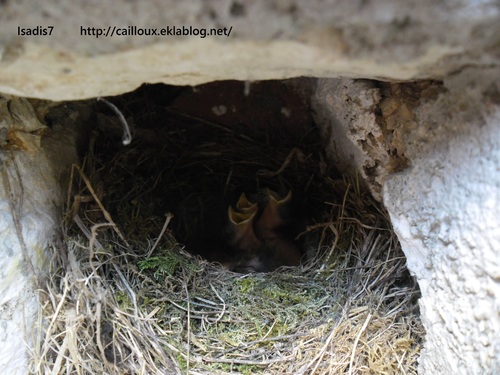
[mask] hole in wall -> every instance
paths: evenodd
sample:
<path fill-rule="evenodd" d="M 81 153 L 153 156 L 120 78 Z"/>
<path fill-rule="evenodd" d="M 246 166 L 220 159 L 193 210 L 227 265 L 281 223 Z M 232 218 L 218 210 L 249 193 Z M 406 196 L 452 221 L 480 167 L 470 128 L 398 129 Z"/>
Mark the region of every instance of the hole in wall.
<path fill-rule="evenodd" d="M 123 127 L 116 113 L 103 102 L 93 102 L 88 149 L 79 170 L 74 170 L 64 231 L 70 267 L 58 267 L 89 275 L 88 285 L 74 284 L 76 291 L 60 303 L 73 310 L 80 295 L 87 295 L 87 306 L 99 306 L 99 320 L 88 316 L 80 329 L 102 344 L 93 349 L 96 366 L 122 371 L 144 356 L 132 342 L 145 339 L 143 350 L 149 352 L 146 366 L 152 371 L 194 368 L 200 373 L 223 371 L 230 373 L 253 372 L 297 373 L 300 369 L 316 367 L 324 371 L 345 371 L 348 366 L 367 366 L 373 345 L 363 345 L 355 359 L 350 359 L 356 337 L 363 332 L 377 336 L 385 326 L 380 338 L 384 344 L 404 335 L 410 339 L 386 350 L 405 354 L 406 364 L 382 360 L 369 364 L 371 369 L 414 367 L 423 335 L 416 306 L 418 291 L 406 269 L 404 257 L 385 211 L 356 178 L 343 176 L 327 158 L 309 101 L 316 80 L 303 78 L 284 81 L 243 82 L 233 81 L 216 82 L 196 87 L 145 85 L 133 92 L 107 99 L 120 109 L 131 129 L 133 140 L 127 147 L 122 144 Z M 249 227 L 259 243 L 253 247 L 234 240 L 240 229 L 231 220 L 230 209 L 242 215 L 242 223 L 250 219 L 251 225 L 242 232 L 243 242 L 248 242 Z M 331 344 L 330 361 L 318 360 L 317 354 Z M 254 212 L 239 210 L 243 192 L 248 200 L 245 208 L 257 207 Z M 125 323 L 136 327 L 125 336 L 118 335 Z M 57 122 L 57 107 L 45 117 L 49 123 Z M 300 261 L 291 260 L 290 252 L 298 252 Z M 278 227 L 269 223 L 282 220 Z M 126 317 L 116 311 L 128 312 Z M 96 296 L 106 296 L 106 302 Z"/>
<path fill-rule="evenodd" d="M 120 181 L 119 189 L 108 191 L 104 200 L 112 215 L 117 217 L 135 203 L 153 221 L 160 222 L 167 211 L 173 214 L 171 228 L 177 239 L 192 253 L 222 264 L 232 270 L 270 271 L 280 266 L 298 265 L 298 259 L 306 260 L 314 255 L 307 230 L 307 225 L 322 221 L 322 208 L 325 200 L 333 206 L 339 206 L 339 196 L 334 197 L 340 174 L 327 164 L 321 145 L 321 140 L 304 97 L 289 85 L 278 81 L 261 82 L 250 84 L 234 81 L 209 84 L 194 88 L 174 88 L 161 85 L 147 85 L 135 92 L 115 100 L 120 108 L 125 108 L 135 130 L 133 144 L 126 148 L 120 143 L 121 128 L 114 113 L 104 105 L 99 105 L 98 134 L 93 152 L 97 160 L 114 160 L 112 167 L 103 174 L 107 180 L 102 182 L 106 186 L 113 186 L 113 180 Z M 256 205 L 255 212 L 244 214 L 237 207 L 242 199 L 247 199 L 250 206 Z M 324 184 L 328 176 L 331 186 Z"/>

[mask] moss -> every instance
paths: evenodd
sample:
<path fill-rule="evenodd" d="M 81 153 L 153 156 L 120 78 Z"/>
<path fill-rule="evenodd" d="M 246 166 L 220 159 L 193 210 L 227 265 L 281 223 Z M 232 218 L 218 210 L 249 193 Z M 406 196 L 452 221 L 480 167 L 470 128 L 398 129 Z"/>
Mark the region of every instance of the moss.
<path fill-rule="evenodd" d="M 258 281 L 254 278 L 250 276 L 240 279 L 236 280 L 236 284 L 240 287 L 239 288 L 240 293 L 245 294 L 252 293 L 255 289 L 255 287 L 258 283 Z"/>
<path fill-rule="evenodd" d="M 133 306 L 132 302 L 129 297 L 126 293 L 121 291 L 117 291 L 115 294 L 115 297 L 117 302 L 120 307 L 121 308 L 125 311 L 129 308 Z"/>
<path fill-rule="evenodd" d="M 191 258 L 188 258 L 175 251 L 161 251 L 162 255 L 151 257 L 137 263 L 139 270 L 146 273 L 151 274 L 156 281 L 162 280 L 167 276 L 174 276 L 177 271 L 187 272 L 188 276 L 194 274 L 200 270 L 199 264 Z"/>

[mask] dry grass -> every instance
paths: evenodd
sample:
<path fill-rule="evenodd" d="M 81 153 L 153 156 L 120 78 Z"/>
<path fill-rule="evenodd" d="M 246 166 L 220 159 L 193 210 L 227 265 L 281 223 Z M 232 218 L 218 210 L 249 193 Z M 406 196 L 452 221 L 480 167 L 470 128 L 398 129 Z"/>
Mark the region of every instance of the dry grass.
<path fill-rule="evenodd" d="M 83 171 L 75 169 L 74 186 L 69 195 L 68 219 L 63 228 L 64 238 L 55 245 L 49 280 L 39 295 L 43 303 L 38 341 L 31 372 L 38 374 L 341 374 L 415 374 L 423 333 L 416 303 L 418 292 L 407 272 L 404 257 L 384 211 L 356 181 L 347 181 L 326 169 L 322 158 L 304 149 L 291 147 L 275 150 L 275 158 L 261 157 L 267 145 L 211 124 L 190 122 L 192 133 L 186 134 L 186 125 L 171 117 L 171 123 L 178 121 L 179 125 L 168 132 L 169 145 L 160 147 L 187 149 L 181 156 L 163 154 L 157 164 L 168 167 L 141 174 L 132 169 L 139 163 L 152 163 L 156 156 L 154 147 L 143 153 L 133 145 L 117 153 L 113 150 L 105 157 L 92 148 Z M 209 187 L 229 186 L 240 177 L 255 180 L 256 173 L 272 183 L 274 177 L 261 171 L 276 171 L 281 183 L 308 185 L 303 194 L 313 197 L 310 204 L 317 214 L 304 235 L 311 256 L 302 266 L 265 274 L 243 274 L 233 273 L 188 252 L 179 244 L 169 216 L 162 218 L 155 208 L 168 205 L 168 201 L 155 190 L 159 179 L 163 178 L 163 189 L 176 192 L 172 197 L 183 202 L 193 191 L 186 192 L 190 177 L 205 178 Z M 206 129 L 216 132 L 218 139 L 229 137 L 232 142 L 212 142 Z M 231 176 L 222 172 L 221 163 L 231 163 Z M 176 136 L 188 140 L 194 149 L 184 146 Z M 214 151 L 223 156 L 212 165 Z M 199 139 L 199 126 L 204 128 L 203 139 Z M 117 123 L 104 120 L 112 129 Z M 237 152 L 244 163 L 235 162 Z M 180 173 L 189 165 L 191 172 Z M 201 177 L 200 170 L 211 170 Z M 205 189 L 199 195 L 210 194 Z"/>

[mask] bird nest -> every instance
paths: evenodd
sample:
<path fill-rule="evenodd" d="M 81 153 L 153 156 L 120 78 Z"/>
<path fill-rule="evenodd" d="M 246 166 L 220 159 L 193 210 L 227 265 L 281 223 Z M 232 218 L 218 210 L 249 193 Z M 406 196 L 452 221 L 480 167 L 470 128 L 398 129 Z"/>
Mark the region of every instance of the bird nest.
<path fill-rule="evenodd" d="M 134 127 L 132 144 L 125 147 L 119 142 L 122 127 L 116 115 L 101 103 L 93 105 L 95 127 L 84 163 L 73 168 L 61 240 L 54 244 L 50 278 L 41 294 L 43 305 L 31 372 L 36 373 L 119 374 L 328 374 L 387 374 L 398 373 L 415 374 L 424 333 L 417 308 L 418 289 L 408 273 L 401 248 L 384 208 L 355 180 L 344 178 L 326 161 L 314 124 L 308 124 L 299 138 L 290 136 L 285 129 L 269 127 L 261 131 L 243 126 L 229 127 L 161 106 L 142 92 L 111 99 L 123 112 L 128 123 Z M 237 273 L 219 265 L 223 245 L 218 234 L 225 224 L 227 208 L 244 191 L 258 191 L 263 188 L 292 190 L 298 207 L 296 221 L 302 224 L 295 238 L 304 253 L 301 266 L 279 268 L 269 273 Z"/>

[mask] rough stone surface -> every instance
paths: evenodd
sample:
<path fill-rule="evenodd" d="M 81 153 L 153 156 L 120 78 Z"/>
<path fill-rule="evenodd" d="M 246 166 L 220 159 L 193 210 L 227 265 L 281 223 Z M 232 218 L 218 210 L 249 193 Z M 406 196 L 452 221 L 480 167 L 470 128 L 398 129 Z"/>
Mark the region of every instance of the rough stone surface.
<path fill-rule="evenodd" d="M 498 81 L 500 69 L 468 69 L 444 81 L 445 91 L 433 99 L 421 103 L 416 112 L 417 128 L 406 134 L 407 144 L 406 154 L 411 161 L 411 166 L 403 172 L 392 175 L 387 179 L 384 189 L 384 201 L 390 213 L 392 221 L 408 260 L 408 267 L 417 277 L 422 293 L 420 304 L 423 323 L 427 331 L 425 347 L 421 354 L 420 372 L 426 374 L 448 373 L 459 374 L 500 374 L 500 259 L 498 255 L 500 244 L 500 88 Z"/>
<path fill-rule="evenodd" d="M 163 28 L 170 26 L 205 28 L 220 27 L 233 28 L 230 39 L 263 40 L 295 40 L 317 45 L 324 49 L 332 49 L 349 57 L 374 58 L 379 59 L 385 63 L 395 61 L 400 62 L 412 60 L 423 55 L 433 46 L 447 46 L 461 52 L 468 50 L 475 61 L 486 50 L 491 54 L 498 37 L 495 28 L 500 5 L 494 0 L 467 1 L 463 0 L 409 0 L 403 5 L 393 0 L 362 0 L 354 1 L 332 0 L 256 0 L 249 2 L 238 0 L 195 0 L 184 2 L 173 0 L 127 1 L 105 4 L 96 0 L 79 0 L 69 3 L 58 0 L 46 0 L 43 7 L 35 0 L 6 0 L 1 3 L 0 22 L 2 26 L 0 45 L 9 45 L 17 35 L 18 27 L 55 26 L 51 36 L 37 37 L 37 41 L 85 54 L 96 55 L 161 42 L 184 41 L 189 38 L 185 36 L 143 36 L 83 37 L 80 32 L 81 27 L 94 27 L 98 28 L 135 26 L 145 28 Z M 464 40 L 476 40 L 474 45 L 464 46 Z"/>
<path fill-rule="evenodd" d="M 364 181 L 371 181 L 368 185 L 375 197 L 381 200 L 381 184 L 388 173 L 385 169 L 388 159 L 388 155 L 383 144 L 385 140 L 382 129 L 377 120 L 376 110 L 381 98 L 380 90 L 371 82 L 346 79 L 320 79 L 315 93 L 312 98 L 312 105 L 314 110 L 316 122 L 319 126 L 329 158 L 344 173 L 350 174 L 359 173 Z"/>
<path fill-rule="evenodd" d="M 328 155 L 331 161 L 337 165 L 343 173 L 350 174 L 358 173 L 367 184 L 375 198 L 382 201 L 382 187 L 388 176 L 408 167 L 409 161 L 406 155 L 407 143 L 406 135 L 419 126 L 414 111 L 422 99 L 436 96 L 442 89 L 442 83 L 425 80 L 417 83 L 393 84 L 363 80 L 339 79 L 320 79 L 311 101 L 316 121 L 319 125 Z"/>
<path fill-rule="evenodd" d="M 500 69 L 479 69 L 469 68 L 440 82 L 423 82 L 407 84 L 389 84 L 349 80 L 320 80 L 312 100 L 316 119 L 320 125 L 330 159 L 348 173 L 359 173 L 377 198 L 382 196 L 404 250 L 410 271 L 417 277 L 422 293 L 420 302 L 422 318 L 427 334 L 420 362 L 420 373 L 493 374 L 500 372 L 500 259 L 497 254 L 500 247 L 500 102 Z"/>
<path fill-rule="evenodd" d="M 7 1 L 0 2 L 1 35 L 0 92 L 22 96 L 64 100 L 114 95 L 133 90 L 144 82 L 160 82 L 178 85 L 195 85 L 216 80 L 233 79 L 246 80 L 280 79 L 300 76 L 368 78 L 383 80 L 439 79 L 467 65 L 481 66 L 498 64 L 498 54 L 500 9 L 497 1 L 425 0 L 407 1 L 403 7 L 396 0 L 330 1 L 307 1 L 259 0 L 248 2 L 230 0 L 147 2 L 123 1 L 120 5 L 83 0 L 66 3 L 59 0 L 47 0 L 42 8 L 35 0 Z M 203 38 L 195 36 L 164 37 L 126 36 L 100 37 L 81 35 L 80 27 L 129 27 L 159 28 L 171 26 L 233 28 L 230 37 L 214 36 Z M 55 26 L 50 36 L 17 36 L 18 27 L 33 28 L 38 26 Z"/>
<path fill-rule="evenodd" d="M 0 369 L 7 374 L 26 374 L 30 346 L 38 338 L 34 323 L 38 312 L 38 300 L 36 295 L 37 281 L 41 282 L 46 275 L 47 267 L 47 249 L 59 220 L 60 206 L 64 200 L 64 190 L 60 179 L 63 172 L 68 170 L 70 163 L 76 161 L 75 134 L 68 126 L 63 134 L 55 132 L 40 122 L 31 103 L 25 99 L 0 97 L 0 141 L 2 145 L 0 152 L 1 163 L 0 186 L 0 235 L 1 241 L 0 266 Z M 64 153 L 64 157 L 54 158 L 54 149 Z"/>

